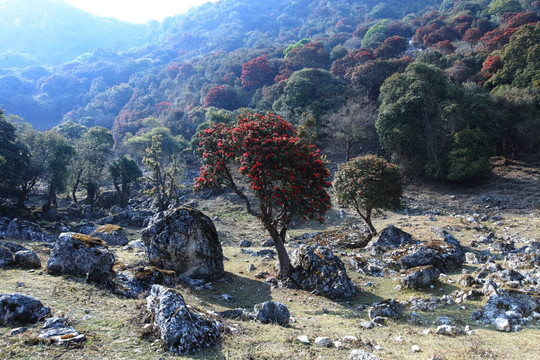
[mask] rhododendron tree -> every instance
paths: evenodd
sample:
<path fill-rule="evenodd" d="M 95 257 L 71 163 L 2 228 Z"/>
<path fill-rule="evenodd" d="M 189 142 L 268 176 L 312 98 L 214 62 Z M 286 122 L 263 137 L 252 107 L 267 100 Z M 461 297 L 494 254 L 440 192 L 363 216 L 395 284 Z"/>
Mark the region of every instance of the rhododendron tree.
<path fill-rule="evenodd" d="M 395 208 L 400 206 L 401 202 L 402 188 L 402 178 L 397 166 L 388 162 L 384 159 L 380 157 L 372 155 L 367 155 L 354 158 L 341 166 L 334 179 L 334 188 L 341 204 L 352 206 L 367 225 L 372 235 L 376 235 L 377 232 L 372 223 L 371 218 L 374 210 Z"/>
<path fill-rule="evenodd" d="M 230 187 L 245 203 L 248 212 L 252 215 L 258 217 L 273 240 L 278 254 L 280 267 L 279 278 L 289 277 L 291 270 L 290 260 L 284 245 L 288 227 L 294 217 L 298 217 L 324 222 L 323 216 L 330 207 L 330 197 L 325 189 L 331 185 L 327 181 L 329 172 L 315 147 L 299 140 L 292 125 L 278 116 L 269 113 L 265 115 L 249 114 L 240 117 L 236 124 L 229 126 L 221 123 L 205 130 L 200 135 L 199 151 L 202 155 L 203 164 L 199 176 L 195 181 L 194 190 L 224 186 Z M 248 197 L 240 185 L 241 182 L 247 183 L 252 194 L 256 199 L 257 204 L 252 204 L 252 197 Z"/>
<path fill-rule="evenodd" d="M 264 56 L 260 56 L 250 61 L 243 64 L 242 67 L 242 73 L 241 78 L 243 88 L 258 88 L 272 83 L 275 75 L 268 62 L 267 58 Z"/>

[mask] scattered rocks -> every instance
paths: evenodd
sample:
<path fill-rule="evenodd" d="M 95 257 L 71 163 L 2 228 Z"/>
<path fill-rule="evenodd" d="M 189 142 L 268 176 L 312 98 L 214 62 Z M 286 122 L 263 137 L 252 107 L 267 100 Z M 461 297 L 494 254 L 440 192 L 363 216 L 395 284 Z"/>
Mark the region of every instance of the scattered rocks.
<path fill-rule="evenodd" d="M 16 323 L 35 323 L 45 317 L 50 313 L 50 309 L 46 307 L 38 300 L 32 297 L 23 295 L 17 293 L 11 294 L 4 294 L 0 293 L 0 326 L 10 325 Z"/>
<path fill-rule="evenodd" d="M 388 267 L 384 262 L 377 258 L 367 257 L 363 257 L 358 254 L 351 258 L 350 263 L 353 268 L 358 272 L 363 274 L 367 276 L 380 277 L 385 277 L 385 271 Z"/>
<path fill-rule="evenodd" d="M 398 301 L 394 299 L 388 299 L 374 304 L 368 309 L 368 313 L 370 320 L 375 321 L 373 320 L 380 317 L 384 318 L 388 318 L 397 319 L 401 317 L 403 313 L 404 309 L 404 305 Z"/>
<path fill-rule="evenodd" d="M 188 207 L 182 207 L 157 214 L 149 220 L 149 225 L 142 232 L 142 240 L 146 247 L 146 260 L 148 264 L 161 268 L 174 271 L 178 274 L 187 276 L 196 279 L 204 279 L 208 281 L 222 278 L 224 274 L 222 250 L 215 227 L 210 218 L 199 211 Z"/>
<path fill-rule="evenodd" d="M 279 302 L 268 301 L 268 302 L 263 303 L 255 305 L 254 312 L 255 318 L 264 324 L 273 323 L 278 324 L 282 326 L 287 326 L 289 323 L 290 314 L 288 308 L 283 304 Z"/>
<path fill-rule="evenodd" d="M 89 281 L 101 284 L 105 283 L 109 280 L 115 258 L 114 254 L 109 250 L 103 240 L 86 235 L 74 233 L 62 233 L 56 243 L 47 264 L 48 272 L 53 275 L 61 275 L 84 276 Z"/>
<path fill-rule="evenodd" d="M 107 224 L 108 225 L 103 225 L 94 230 L 90 235 L 91 236 L 99 238 L 106 242 L 109 245 L 118 245 L 122 246 L 126 245 L 129 241 L 125 232 L 123 228 L 117 225 Z"/>
<path fill-rule="evenodd" d="M 332 340 L 328 337 L 317 337 L 314 341 L 315 345 L 319 346 L 320 347 L 325 347 L 329 348 L 333 346 Z"/>
<path fill-rule="evenodd" d="M 348 360 L 380 360 L 378 357 L 372 354 L 361 349 L 354 349 L 350 354 L 348 358 Z"/>
<path fill-rule="evenodd" d="M 349 299 L 353 297 L 355 293 L 354 285 L 347 275 L 346 270 L 340 259 L 336 256 L 327 247 L 314 247 L 304 245 L 294 251 L 291 257 L 292 274 L 285 285 L 310 291 L 334 299 Z"/>
<path fill-rule="evenodd" d="M 443 324 L 443 325 L 438 326 L 436 330 L 436 334 L 440 335 L 449 336 L 457 336 L 464 335 L 466 332 L 462 329 L 459 327 L 447 324 Z"/>
<path fill-rule="evenodd" d="M 192 353 L 211 346 L 215 345 L 219 339 L 222 327 L 221 323 L 200 310 L 193 308 L 186 304 L 182 296 L 178 291 L 158 285 L 153 285 L 147 298 L 147 307 L 152 315 L 154 328 L 159 331 L 160 337 L 165 346 L 168 350 L 179 354 Z"/>
<path fill-rule="evenodd" d="M 53 235 L 42 230 L 38 224 L 22 219 L 15 218 L 10 221 L 5 230 L 5 236 L 28 241 L 35 242 L 52 242 L 56 239 Z"/>
<path fill-rule="evenodd" d="M 431 265 L 425 266 L 415 267 L 407 270 L 404 275 L 401 279 L 401 284 L 406 288 L 415 289 L 419 289 L 428 287 L 438 280 L 440 273 L 440 271 Z"/>

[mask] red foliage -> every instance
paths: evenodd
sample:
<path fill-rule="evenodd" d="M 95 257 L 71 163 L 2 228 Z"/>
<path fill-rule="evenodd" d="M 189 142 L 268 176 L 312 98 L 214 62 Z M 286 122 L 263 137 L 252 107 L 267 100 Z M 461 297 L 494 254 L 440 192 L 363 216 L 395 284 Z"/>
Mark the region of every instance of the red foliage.
<path fill-rule="evenodd" d="M 188 78 L 196 73 L 196 71 L 192 64 L 186 63 L 179 67 L 179 71 L 178 69 L 179 74 L 185 78 Z"/>
<path fill-rule="evenodd" d="M 330 57 L 328 52 L 320 42 L 310 42 L 303 46 L 294 48 L 287 53 L 286 66 L 295 70 L 299 70 L 305 68 L 327 68 L 330 64 Z"/>
<path fill-rule="evenodd" d="M 396 57 L 407 49 L 408 45 L 408 41 L 404 37 L 398 36 L 393 36 L 386 38 L 384 42 L 373 52 L 379 58 L 389 58 Z"/>
<path fill-rule="evenodd" d="M 435 44 L 433 47 L 438 50 L 443 54 L 449 54 L 453 53 L 456 49 L 456 48 L 449 40 L 445 40 Z"/>
<path fill-rule="evenodd" d="M 523 25 L 528 24 L 532 24 L 539 21 L 539 17 L 537 13 L 533 11 L 523 13 L 506 13 L 501 16 L 501 26 L 508 28 L 517 28 Z"/>
<path fill-rule="evenodd" d="M 463 36 L 462 40 L 469 43 L 475 43 L 479 41 L 483 34 L 481 30 L 478 28 L 469 28 L 465 33 Z"/>
<path fill-rule="evenodd" d="M 481 71 L 480 75 L 484 81 L 487 80 L 499 70 L 503 67 L 503 64 L 501 59 L 499 55 L 489 55 L 484 62 Z"/>
<path fill-rule="evenodd" d="M 349 78 L 352 72 L 356 66 L 366 63 L 367 61 L 374 60 L 376 57 L 371 50 L 367 49 L 356 51 L 349 51 L 347 55 L 342 58 L 335 61 L 334 62 L 330 70 L 333 75 L 343 78 Z"/>
<path fill-rule="evenodd" d="M 516 28 L 507 28 L 503 29 L 496 29 L 492 31 L 486 33 L 480 40 L 482 43 L 484 49 L 490 52 L 500 49 L 506 44 L 508 43 L 510 38 L 517 30 Z"/>
<path fill-rule="evenodd" d="M 171 78 L 173 79 L 176 78 L 176 77 L 179 72 L 179 68 L 178 64 L 172 63 L 167 67 L 167 75 Z"/>
<path fill-rule="evenodd" d="M 269 64 L 266 56 L 259 56 L 246 63 L 242 64 L 242 73 L 241 78 L 243 88 L 258 88 L 272 83 L 274 77 L 274 73 Z"/>
<path fill-rule="evenodd" d="M 204 107 L 208 107 L 212 106 L 229 110 L 233 110 L 237 108 L 238 98 L 237 93 L 229 86 L 218 85 L 211 88 L 206 95 L 203 104 Z"/>
<path fill-rule="evenodd" d="M 295 215 L 324 222 L 322 216 L 330 207 L 330 198 L 325 189 L 331 185 L 326 181 L 330 174 L 321 159 L 319 151 L 299 140 L 290 123 L 275 115 L 246 114 L 237 124 L 230 127 L 223 124 L 218 124 L 204 131 L 200 136 L 199 150 L 202 154 L 203 162 L 199 177 L 195 181 L 194 189 L 213 187 L 225 184 L 233 186 L 232 165 L 237 164 L 239 173 L 245 176 L 249 186 L 259 201 L 261 219 L 265 225 L 272 224 L 279 218 L 280 223 L 288 224 Z"/>

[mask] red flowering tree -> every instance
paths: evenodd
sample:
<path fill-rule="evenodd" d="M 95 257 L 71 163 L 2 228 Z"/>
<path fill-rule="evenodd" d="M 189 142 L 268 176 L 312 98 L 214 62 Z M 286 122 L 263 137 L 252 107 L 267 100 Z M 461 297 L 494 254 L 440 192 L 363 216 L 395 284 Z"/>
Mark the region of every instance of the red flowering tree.
<path fill-rule="evenodd" d="M 243 88 L 258 88 L 272 83 L 275 75 L 268 62 L 267 58 L 264 56 L 259 56 L 246 63 L 242 64 L 242 73 L 241 78 Z"/>
<path fill-rule="evenodd" d="M 484 62 L 480 73 L 482 78 L 487 81 L 490 78 L 498 71 L 503 67 L 503 64 L 499 55 L 489 55 Z"/>
<path fill-rule="evenodd" d="M 266 115 L 247 114 L 240 118 L 237 124 L 230 126 L 223 124 L 217 124 L 213 127 L 205 130 L 200 136 L 199 150 L 202 154 L 203 162 L 199 176 L 195 181 L 194 189 L 209 188 L 225 185 L 231 188 L 245 203 L 247 210 L 250 214 L 259 218 L 273 240 L 278 254 L 280 269 L 278 277 L 287 278 L 291 272 L 291 265 L 284 243 L 288 226 L 295 216 L 324 222 L 323 216 L 330 207 L 330 197 L 325 189 L 331 185 L 326 180 L 329 176 L 329 172 L 320 158 L 320 153 L 313 146 L 299 140 L 290 123 L 271 113 Z M 249 189 L 256 199 L 257 204 L 253 204 L 240 185 L 242 180 L 249 185 Z"/>
<path fill-rule="evenodd" d="M 407 50 L 408 42 L 406 38 L 399 36 L 393 36 L 385 39 L 385 41 L 376 49 L 375 49 L 374 53 L 378 58 L 387 59 L 396 57 L 400 54 Z"/>
<path fill-rule="evenodd" d="M 238 102 L 238 96 L 236 92 L 232 87 L 228 86 L 216 85 L 211 88 L 207 93 L 202 106 L 207 107 L 213 106 L 218 108 L 222 108 L 228 110 L 233 110 L 237 108 Z"/>

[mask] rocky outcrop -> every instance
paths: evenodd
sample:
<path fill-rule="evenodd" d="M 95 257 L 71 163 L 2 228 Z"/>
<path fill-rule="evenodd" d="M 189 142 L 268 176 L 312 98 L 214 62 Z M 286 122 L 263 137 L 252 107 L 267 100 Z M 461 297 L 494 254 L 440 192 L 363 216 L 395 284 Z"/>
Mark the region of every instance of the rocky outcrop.
<path fill-rule="evenodd" d="M 399 248 L 400 246 L 414 244 L 419 243 L 419 241 L 413 239 L 411 235 L 392 225 L 385 228 L 374 238 L 368 243 L 367 248 L 371 248 L 373 254 L 381 254 L 385 252 L 390 250 Z"/>
<path fill-rule="evenodd" d="M 209 316 L 209 315 L 186 304 L 181 294 L 176 290 L 157 285 L 153 285 L 150 291 L 150 295 L 147 298 L 147 308 L 151 312 L 153 319 L 153 326 L 159 333 L 161 339 L 168 350 L 179 354 L 192 353 L 216 344 L 220 337 L 222 326 L 220 322 Z"/>
<path fill-rule="evenodd" d="M 50 309 L 46 307 L 38 300 L 32 297 L 23 295 L 17 293 L 13 294 L 0 294 L 0 326 L 11 325 L 17 323 L 35 323 L 45 317 L 50 313 Z"/>
<path fill-rule="evenodd" d="M 84 342 L 86 338 L 85 334 L 80 334 L 74 327 L 67 325 L 67 319 L 60 317 L 52 317 L 47 320 L 36 338 L 41 341 L 46 341 L 60 345 L 64 345 L 68 343 L 77 343 Z"/>
<path fill-rule="evenodd" d="M 53 235 L 43 231 L 39 225 L 35 223 L 21 219 L 15 218 L 11 220 L 4 231 L 4 236 L 28 241 L 37 242 L 52 242 L 56 239 Z"/>
<path fill-rule="evenodd" d="M 222 250 L 215 227 L 211 220 L 201 212 L 189 207 L 182 207 L 156 214 L 150 221 L 148 226 L 142 232 L 142 240 L 146 247 L 146 263 L 159 268 L 175 271 L 178 275 L 184 275 L 194 279 L 212 280 L 222 278 L 224 274 Z"/>
<path fill-rule="evenodd" d="M 41 262 L 38 256 L 35 252 L 28 249 L 20 245 L 14 243 L 4 242 L 0 242 L 0 268 L 12 267 L 16 268 L 27 269 L 37 269 L 41 267 Z"/>
<path fill-rule="evenodd" d="M 355 295 L 355 289 L 354 285 L 348 276 L 345 268 L 340 259 L 336 256 L 327 247 L 313 247 L 304 245 L 293 252 L 291 256 L 291 265 L 293 269 L 289 278 L 285 285 L 309 291 L 334 299 L 341 299 L 345 300 L 350 299 Z"/>
<path fill-rule="evenodd" d="M 404 305 L 398 301 L 394 299 L 388 299 L 374 304 L 368 309 L 368 313 L 370 320 L 374 321 L 378 318 L 388 318 L 397 319 L 401 317 L 403 313 L 404 309 Z"/>
<path fill-rule="evenodd" d="M 426 266 L 415 267 L 410 269 L 406 271 L 404 275 L 401 279 L 401 284 L 406 288 L 415 289 L 419 289 L 428 287 L 438 280 L 440 273 L 440 271 L 435 268 L 431 265 Z"/>
<path fill-rule="evenodd" d="M 86 235 L 74 233 L 62 233 L 57 241 L 49 259 L 47 265 L 48 273 L 55 275 L 62 275 L 83 276 L 89 281 L 99 283 L 104 283 L 109 280 L 115 258 L 114 254 L 109 250 L 103 240 Z"/>
<path fill-rule="evenodd" d="M 125 232 L 123 228 L 117 225 L 107 224 L 108 225 L 103 225 L 94 230 L 90 235 L 90 236 L 102 239 L 104 241 L 109 245 L 117 245 L 122 246 L 128 244 L 129 241 Z"/>
<path fill-rule="evenodd" d="M 139 294 L 149 290 L 151 286 L 157 284 L 172 287 L 176 286 L 176 274 L 174 271 L 159 269 L 152 266 L 137 266 L 129 268 L 123 269 L 115 267 L 115 273 L 113 281 L 114 285 L 112 290 L 117 294 L 131 298 L 137 298 Z"/>
<path fill-rule="evenodd" d="M 283 304 L 279 302 L 268 301 L 260 304 L 255 305 L 254 310 L 254 317 L 262 323 L 265 324 L 270 324 L 268 323 L 277 324 L 283 326 L 287 326 L 289 323 L 290 314 L 288 308 Z"/>

